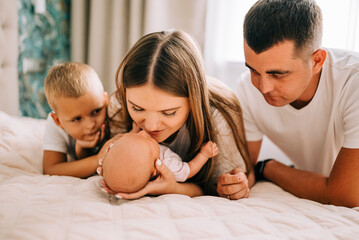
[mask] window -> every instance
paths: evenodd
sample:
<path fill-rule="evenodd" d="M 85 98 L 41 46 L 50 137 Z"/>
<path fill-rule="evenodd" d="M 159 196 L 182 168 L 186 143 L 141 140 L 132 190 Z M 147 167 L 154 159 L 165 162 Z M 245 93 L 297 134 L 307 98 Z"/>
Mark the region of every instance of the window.
<path fill-rule="evenodd" d="M 257 0 L 228 0 L 224 1 L 218 0 L 210 0 L 208 6 L 208 17 L 207 21 L 208 25 L 207 42 L 208 38 L 212 38 L 209 43 L 212 53 L 205 51 L 205 57 L 213 58 L 217 61 L 235 62 L 244 61 L 243 50 L 243 39 L 242 35 L 243 29 L 243 20 L 246 13 Z M 323 16 L 323 39 L 322 46 L 330 48 L 340 48 L 353 50 L 359 52 L 359 0 L 341 0 L 340 2 L 333 0 L 316 0 L 317 4 L 321 7 Z"/>

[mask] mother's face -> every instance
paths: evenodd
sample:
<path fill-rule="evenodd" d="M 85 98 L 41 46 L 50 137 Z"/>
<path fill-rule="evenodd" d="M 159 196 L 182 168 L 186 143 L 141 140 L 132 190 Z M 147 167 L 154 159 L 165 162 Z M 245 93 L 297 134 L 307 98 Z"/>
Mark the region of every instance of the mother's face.
<path fill-rule="evenodd" d="M 187 120 L 189 112 L 189 102 L 187 97 L 179 97 L 164 91 L 149 83 L 144 85 L 136 87 L 131 87 L 126 89 L 126 98 L 128 111 L 134 122 L 135 122 L 153 138 L 158 142 L 162 142 L 182 127 L 182 126 Z"/>

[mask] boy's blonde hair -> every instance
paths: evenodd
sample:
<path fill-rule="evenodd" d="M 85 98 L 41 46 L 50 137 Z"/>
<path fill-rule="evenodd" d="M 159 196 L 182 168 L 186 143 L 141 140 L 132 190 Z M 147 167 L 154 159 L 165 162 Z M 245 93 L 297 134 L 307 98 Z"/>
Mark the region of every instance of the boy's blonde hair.
<path fill-rule="evenodd" d="M 44 90 L 46 97 L 51 109 L 55 111 L 56 107 L 56 99 L 60 97 L 66 97 L 77 98 L 83 95 L 87 92 L 90 87 L 94 87 L 98 89 L 103 91 L 103 86 L 97 74 L 93 68 L 88 65 L 83 63 L 71 62 L 64 63 L 58 64 L 51 67 L 45 79 L 44 84 Z"/>

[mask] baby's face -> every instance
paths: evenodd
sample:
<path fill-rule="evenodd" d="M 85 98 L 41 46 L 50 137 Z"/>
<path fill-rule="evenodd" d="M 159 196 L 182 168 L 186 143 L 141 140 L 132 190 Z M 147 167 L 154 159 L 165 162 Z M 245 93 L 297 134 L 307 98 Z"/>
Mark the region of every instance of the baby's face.
<path fill-rule="evenodd" d="M 106 118 L 106 111 L 108 100 L 106 93 L 97 89 L 89 89 L 84 95 L 77 98 L 63 97 L 58 98 L 57 103 L 57 107 L 55 115 L 58 119 L 58 125 L 68 133 L 69 135 L 78 140 L 91 141 L 95 139 L 97 133 L 101 131 L 101 127 L 104 123 Z"/>

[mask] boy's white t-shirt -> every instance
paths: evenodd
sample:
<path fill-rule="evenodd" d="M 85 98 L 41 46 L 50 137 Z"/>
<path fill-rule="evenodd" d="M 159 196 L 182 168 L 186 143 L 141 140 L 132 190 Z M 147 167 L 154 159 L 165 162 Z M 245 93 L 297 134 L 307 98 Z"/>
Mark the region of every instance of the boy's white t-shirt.
<path fill-rule="evenodd" d="M 44 137 L 43 142 L 43 150 L 54 151 L 64 153 L 68 154 L 67 155 L 67 161 L 73 161 L 77 159 L 76 157 L 75 148 L 76 140 L 73 138 L 62 129 L 58 126 L 56 124 L 51 116 L 51 114 L 49 114 L 47 118 L 47 120 Z"/>
<path fill-rule="evenodd" d="M 252 84 L 248 73 L 243 76 L 238 83 L 237 94 L 243 110 L 247 141 L 258 141 L 265 135 L 285 153 L 297 168 L 329 175 L 329 174 L 341 147 L 350 148 L 359 148 L 359 53 L 336 49 L 327 49 L 327 58 L 323 67 L 317 91 L 309 104 L 303 108 L 298 110 L 289 105 L 281 107 L 275 107 L 268 104 L 262 95 Z"/>

